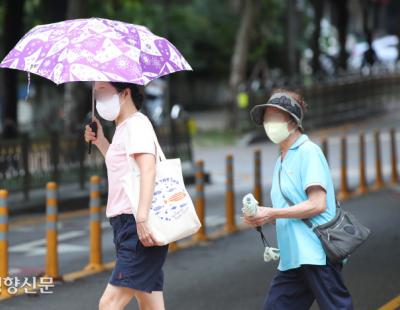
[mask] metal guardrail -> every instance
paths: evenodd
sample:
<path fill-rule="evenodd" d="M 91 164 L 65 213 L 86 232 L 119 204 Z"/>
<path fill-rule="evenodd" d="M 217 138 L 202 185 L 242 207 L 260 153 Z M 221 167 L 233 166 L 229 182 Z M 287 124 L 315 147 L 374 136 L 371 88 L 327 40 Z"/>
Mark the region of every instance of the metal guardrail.
<path fill-rule="evenodd" d="M 22 190 L 26 199 L 29 197 L 29 190 L 43 187 L 48 181 L 53 180 L 60 183 L 80 182 L 83 189 L 87 174 L 101 173 L 104 160 L 101 154 L 96 150 L 92 153 L 90 157 L 86 156 L 87 150 L 86 144 L 83 140 L 82 135 L 61 135 L 56 132 L 52 132 L 48 137 L 31 138 L 27 135 L 15 140 L 4 140 L 0 141 L 0 183 L 3 188 L 8 188 L 10 192 Z"/>
<path fill-rule="evenodd" d="M 83 139 L 83 133 L 72 135 L 62 135 L 57 132 L 51 132 L 48 136 L 33 138 L 26 134 L 16 140 L 0 140 L 0 188 L 7 188 L 10 192 L 23 191 L 25 199 L 29 199 L 29 193 L 32 189 L 43 188 L 47 182 L 53 181 L 59 184 L 74 183 L 79 183 L 83 190 L 88 176 L 96 174 L 106 177 L 106 170 L 103 155 L 94 147 L 91 155 L 87 155 L 87 145 Z M 190 136 L 187 129 L 187 119 L 182 119 L 173 120 L 172 133 L 169 126 L 156 128 L 157 135 L 167 157 L 178 156 L 184 161 L 192 161 Z"/>
<path fill-rule="evenodd" d="M 400 108 L 400 74 L 387 74 L 382 76 L 356 77 L 350 77 L 340 82 L 319 84 L 299 89 L 309 105 L 309 113 L 305 121 L 308 128 L 317 128 L 328 125 L 332 125 L 344 122 L 375 116 L 386 111 L 396 106 Z"/>
<path fill-rule="evenodd" d="M 368 76 L 352 75 L 346 76 L 336 80 L 316 82 L 309 86 L 300 85 L 282 86 L 286 88 L 295 89 L 303 95 L 309 107 L 307 115 L 305 119 L 305 126 L 307 129 L 323 127 L 373 116 L 394 108 L 400 108 L 400 72 L 385 72 Z M 269 96 L 270 90 L 264 90 L 252 94 L 252 105 L 264 103 Z"/>

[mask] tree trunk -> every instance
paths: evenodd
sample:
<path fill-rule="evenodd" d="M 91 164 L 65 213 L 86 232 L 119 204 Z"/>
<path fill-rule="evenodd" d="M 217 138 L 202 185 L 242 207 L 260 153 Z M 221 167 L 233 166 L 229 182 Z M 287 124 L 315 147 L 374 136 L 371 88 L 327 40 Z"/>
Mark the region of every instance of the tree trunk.
<path fill-rule="evenodd" d="M 72 133 L 78 129 L 82 128 L 83 124 L 80 124 L 83 120 L 85 112 L 85 107 L 88 106 L 87 101 L 90 100 L 87 90 L 82 83 L 66 83 L 64 90 L 64 106 L 63 110 L 64 118 L 64 131 L 68 133 Z M 67 7 L 67 19 L 72 19 L 83 18 L 87 17 L 88 7 L 88 0 L 68 0 Z"/>
<path fill-rule="evenodd" d="M 311 0 L 311 3 L 313 7 L 314 11 L 314 33 L 313 33 L 311 45 L 313 53 L 312 66 L 313 74 L 318 74 L 321 70 L 319 59 L 320 55 L 320 46 L 319 42 L 321 31 L 321 20 L 322 20 L 324 4 L 324 0 Z"/>
<path fill-rule="evenodd" d="M 285 71 L 289 78 L 289 79 L 293 78 L 297 70 L 297 48 L 296 44 L 297 40 L 297 32 L 298 26 L 297 19 L 296 4 L 296 0 L 287 0 L 286 3 L 287 3 L 286 24 L 285 48 L 286 58 L 287 59 Z"/>
<path fill-rule="evenodd" d="M 17 111 L 17 103 L 18 99 L 17 94 L 18 87 L 17 70 L 5 70 L 1 73 L 3 74 L 4 95 L 4 99 L 2 115 L 3 123 L 2 136 L 5 138 L 15 138 L 18 134 Z M 4 33 L 5 51 L 7 53 L 13 48 L 22 37 L 23 19 L 23 14 L 24 0 L 6 0 L 5 5 Z"/>
<path fill-rule="evenodd" d="M 245 81 L 246 75 L 248 53 L 251 36 L 251 30 L 254 24 L 254 12 L 255 0 L 243 0 L 244 7 L 239 28 L 237 32 L 233 54 L 231 60 L 231 69 L 229 81 L 230 95 L 229 102 L 230 100 L 230 108 L 228 114 L 228 123 L 227 121 L 228 128 L 236 128 L 239 113 L 236 98 L 239 85 Z"/>
<path fill-rule="evenodd" d="M 338 20 L 337 24 L 339 36 L 339 43 L 340 49 L 338 63 L 338 69 L 345 71 L 347 70 L 347 66 L 348 54 L 346 50 L 346 43 L 348 23 L 349 19 L 348 2 L 347 0 L 337 0 L 336 3 Z"/>

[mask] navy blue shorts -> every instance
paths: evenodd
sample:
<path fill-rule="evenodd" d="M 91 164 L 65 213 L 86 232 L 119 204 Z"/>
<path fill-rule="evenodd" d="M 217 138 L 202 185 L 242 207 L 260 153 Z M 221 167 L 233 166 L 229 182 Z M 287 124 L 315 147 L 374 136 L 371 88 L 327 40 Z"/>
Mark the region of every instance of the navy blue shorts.
<path fill-rule="evenodd" d="M 116 251 L 116 262 L 110 278 L 109 283 L 116 286 L 128 287 L 134 289 L 146 292 L 159 291 L 163 290 L 164 277 L 162 268 L 167 256 L 168 249 L 168 245 L 164 246 L 146 247 L 141 243 L 138 237 L 136 227 L 136 223 L 133 215 L 127 214 L 122 214 L 117 216 L 108 218 L 113 229 L 114 238 L 113 239 Z"/>
<path fill-rule="evenodd" d="M 302 265 L 301 267 L 285 271 L 278 271 L 270 286 L 269 293 L 263 307 L 263 310 L 305 310 L 310 308 L 316 299 L 320 309 L 325 310 L 346 310 L 353 309 L 352 299 L 343 281 L 341 273 L 342 267 L 342 263 L 334 264 L 328 262 L 327 265 L 320 266 L 316 265 Z"/>

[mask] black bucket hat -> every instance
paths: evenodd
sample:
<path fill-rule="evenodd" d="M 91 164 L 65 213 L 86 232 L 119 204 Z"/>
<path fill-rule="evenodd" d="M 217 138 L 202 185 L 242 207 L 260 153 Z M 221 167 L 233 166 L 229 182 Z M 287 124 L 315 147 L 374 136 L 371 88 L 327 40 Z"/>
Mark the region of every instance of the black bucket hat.
<path fill-rule="evenodd" d="M 286 93 L 280 92 L 272 95 L 267 103 L 254 106 L 250 112 L 251 117 L 254 122 L 259 125 L 262 125 L 264 121 L 264 115 L 265 111 L 268 106 L 274 107 L 284 111 L 290 114 L 295 120 L 300 128 L 303 129 L 302 123 L 303 119 L 303 110 L 300 104 L 296 100 Z"/>

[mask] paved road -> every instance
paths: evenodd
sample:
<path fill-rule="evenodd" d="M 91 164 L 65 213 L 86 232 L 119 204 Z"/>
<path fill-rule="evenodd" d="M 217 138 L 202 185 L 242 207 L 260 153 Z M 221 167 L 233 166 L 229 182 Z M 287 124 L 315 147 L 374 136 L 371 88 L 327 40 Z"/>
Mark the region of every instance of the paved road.
<path fill-rule="evenodd" d="M 257 148 L 262 149 L 262 168 L 264 191 L 264 199 L 265 205 L 270 205 L 269 192 L 272 170 L 278 154 L 278 148 L 270 143 L 263 143 L 249 147 L 240 145 L 206 148 L 195 148 L 195 158 L 205 160 L 205 167 L 212 175 L 212 184 L 206 187 L 206 220 L 208 232 L 221 227 L 225 220 L 224 209 L 225 174 L 224 159 L 227 153 L 234 154 L 235 168 L 235 183 L 237 212 L 239 212 L 240 201 L 244 194 L 252 191 L 253 157 L 252 151 Z M 10 230 L 10 272 L 12 276 L 20 276 L 37 274 L 43 271 L 45 256 L 45 227 L 44 222 L 35 220 L 31 224 L 11 225 Z M 69 218 L 61 220 L 59 224 L 59 235 L 60 273 L 63 274 L 82 269 L 88 262 L 88 214 L 79 215 L 79 212 Z M 378 126 L 383 129 L 382 142 L 382 157 L 384 177 L 387 181 L 390 177 L 389 138 L 386 128 L 394 125 L 385 118 L 385 122 L 376 123 L 373 127 L 369 121 L 364 127 L 367 133 L 366 139 L 367 151 L 367 175 L 369 183 L 373 183 L 375 174 L 374 167 L 374 154 L 371 128 Z M 345 127 L 344 129 L 349 135 L 349 185 L 354 188 L 358 185 L 358 167 L 357 130 L 364 128 L 359 124 L 355 127 Z M 329 158 L 332 172 L 337 188 L 339 184 L 339 137 L 342 130 L 335 130 L 329 133 Z M 105 262 L 113 260 L 114 251 L 112 241 L 112 234 L 110 226 L 103 213 L 103 254 Z M 309 136 L 318 143 L 321 132 L 313 132 Z M 400 154 L 400 134 L 398 134 L 398 154 Z M 194 188 L 190 187 L 189 191 L 194 195 Z M 28 215 L 29 219 L 39 215 Z M 374 217 L 371 212 L 369 216 Z"/>
<path fill-rule="evenodd" d="M 13 276 L 21 276 L 37 274 L 43 272 L 46 252 L 45 229 L 45 222 L 37 215 L 31 215 L 31 216 L 15 219 L 15 225 L 10 225 L 9 238 L 9 260 L 10 274 Z M 87 212 L 75 211 L 61 217 L 58 224 L 58 237 L 59 243 L 58 248 L 60 273 L 64 274 L 82 269 L 88 263 L 89 243 L 89 222 Z M 220 228 L 225 222 L 224 192 L 217 187 L 211 186 L 206 190 L 206 223 L 207 231 L 210 232 Z M 104 262 L 112 261 L 114 257 L 114 246 L 112 240 L 112 230 L 103 210 L 102 215 L 102 238 L 103 258 Z M 240 206 L 242 197 L 252 190 L 250 186 L 243 186 L 236 192 L 236 206 Z M 237 207 L 237 220 L 240 221 L 240 208 Z M 189 189 L 194 198 L 194 188 Z M 267 204 L 270 204 L 267 199 Z"/>
<path fill-rule="evenodd" d="M 167 309 L 186 310 L 225 310 L 243 310 L 260 309 L 270 281 L 276 269 L 276 263 L 265 264 L 262 260 L 262 246 L 255 230 L 248 230 L 197 247 L 170 254 L 165 267 L 166 281 L 165 293 Z M 372 229 L 372 235 L 369 241 L 356 252 L 344 268 L 345 280 L 354 298 L 355 308 L 365 310 L 376 309 L 400 293 L 400 226 L 400 192 L 398 188 L 374 193 L 347 201 L 344 206 L 351 211 L 364 223 Z M 20 296 L 1 302 L 0 307 L 5 310 L 36 309 L 57 310 L 96 309 L 98 300 L 106 285 L 110 272 L 108 271 L 70 283 L 57 285 L 52 294 L 35 297 Z M 274 242 L 274 230 L 272 226 L 265 229 L 268 237 Z M 138 309 L 133 300 L 127 309 Z"/>

